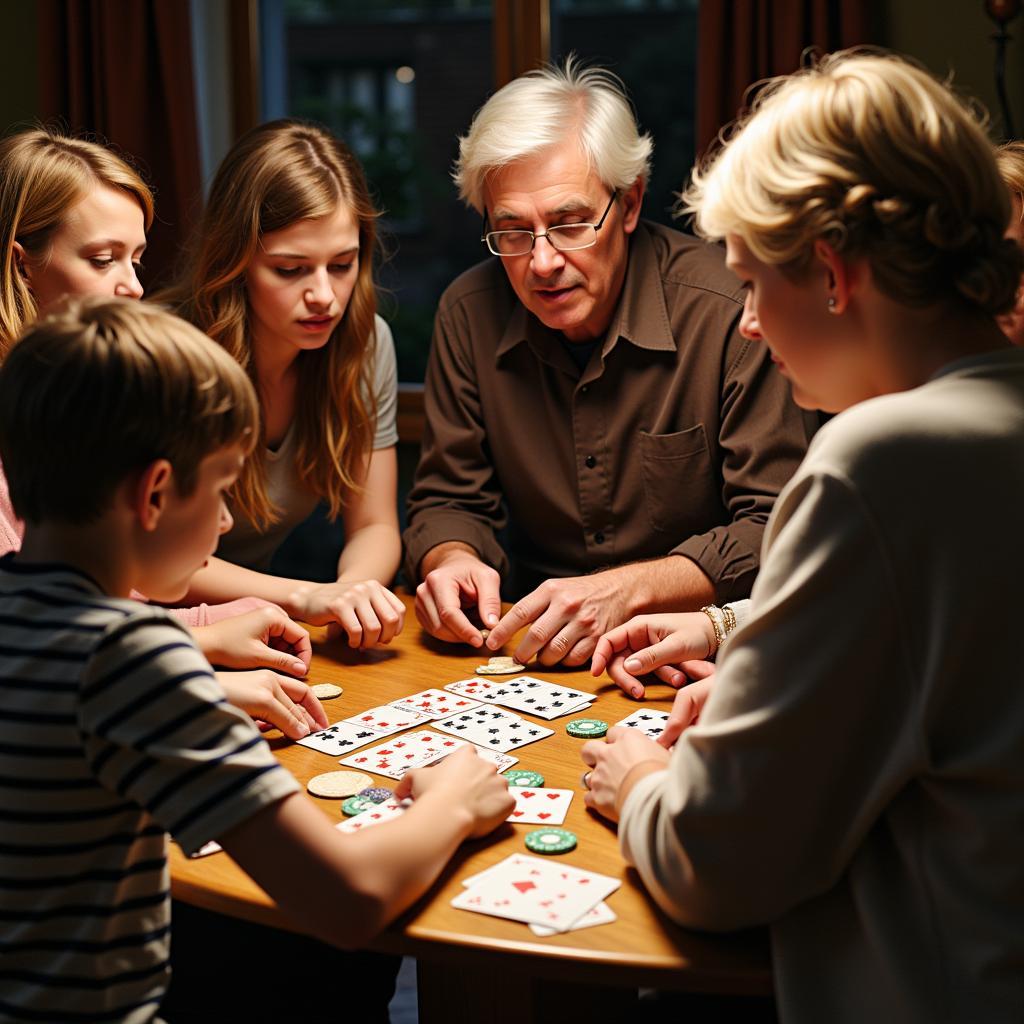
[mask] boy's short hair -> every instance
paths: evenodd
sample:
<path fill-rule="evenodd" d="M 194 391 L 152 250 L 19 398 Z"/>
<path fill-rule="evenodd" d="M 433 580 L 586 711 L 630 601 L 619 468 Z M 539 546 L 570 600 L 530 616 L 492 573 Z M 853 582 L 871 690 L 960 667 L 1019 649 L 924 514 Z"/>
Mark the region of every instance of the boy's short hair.
<path fill-rule="evenodd" d="M 31 525 L 49 521 L 77 524 L 93 521 L 105 512 L 116 488 L 133 473 L 164 457 L 172 464 L 178 493 L 187 497 L 195 488 L 199 466 L 206 456 L 237 441 L 249 452 L 258 436 L 258 409 L 255 392 L 245 373 L 230 356 L 191 325 L 163 309 L 131 299 L 77 300 L 31 327 L 14 346 L 0 371 L 0 453 L 14 511 Z"/>

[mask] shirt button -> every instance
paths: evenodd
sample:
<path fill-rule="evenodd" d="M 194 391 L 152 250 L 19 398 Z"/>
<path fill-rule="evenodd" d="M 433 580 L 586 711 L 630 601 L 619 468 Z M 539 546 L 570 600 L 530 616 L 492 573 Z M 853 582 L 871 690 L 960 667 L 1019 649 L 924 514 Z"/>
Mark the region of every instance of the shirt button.
<path fill-rule="evenodd" d="M 596 465 L 596 459 L 593 455 L 589 455 L 584 459 L 586 468 L 594 468 Z"/>
<path fill-rule="evenodd" d="M 605 537 L 604 533 L 599 531 L 600 532 L 595 533 L 594 538 L 595 543 L 599 544 L 603 544 L 605 541 Z"/>
<path fill-rule="evenodd" d="M 580 388 L 580 394 L 587 394 L 589 389 L 589 385 L 585 385 Z"/>

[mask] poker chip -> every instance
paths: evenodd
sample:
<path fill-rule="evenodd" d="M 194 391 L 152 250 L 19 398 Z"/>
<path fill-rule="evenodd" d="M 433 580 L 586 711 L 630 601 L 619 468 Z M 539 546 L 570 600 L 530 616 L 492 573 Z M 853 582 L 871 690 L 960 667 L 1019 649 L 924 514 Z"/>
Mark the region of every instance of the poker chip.
<path fill-rule="evenodd" d="M 345 800 L 342 804 L 342 810 L 343 814 L 350 817 L 355 816 L 375 806 L 376 802 L 362 795 L 354 795 Z"/>
<path fill-rule="evenodd" d="M 608 723 L 601 720 L 584 718 L 573 720 L 567 723 L 566 730 L 569 735 L 581 738 L 597 738 L 605 736 L 609 727 Z"/>
<path fill-rule="evenodd" d="M 307 789 L 312 795 L 329 798 L 340 798 L 352 796 L 373 782 L 372 778 L 364 773 L 352 771 L 333 771 L 314 776 L 307 784 Z"/>
<path fill-rule="evenodd" d="M 394 796 L 393 790 L 385 787 L 371 786 L 360 790 L 357 796 L 365 798 L 375 804 L 383 803 Z"/>
<path fill-rule="evenodd" d="M 503 774 L 509 786 L 540 788 L 544 786 L 545 780 L 543 776 L 538 772 L 532 770 L 520 769 L 512 769 Z"/>
<path fill-rule="evenodd" d="M 318 699 L 322 700 L 335 698 L 339 696 L 344 692 L 342 687 L 332 683 L 320 683 L 310 686 L 311 691 Z"/>
<path fill-rule="evenodd" d="M 571 851 L 577 846 L 577 836 L 568 830 L 557 828 L 544 828 L 527 833 L 525 837 L 525 843 L 528 849 L 535 853 L 548 854 L 558 854 Z"/>

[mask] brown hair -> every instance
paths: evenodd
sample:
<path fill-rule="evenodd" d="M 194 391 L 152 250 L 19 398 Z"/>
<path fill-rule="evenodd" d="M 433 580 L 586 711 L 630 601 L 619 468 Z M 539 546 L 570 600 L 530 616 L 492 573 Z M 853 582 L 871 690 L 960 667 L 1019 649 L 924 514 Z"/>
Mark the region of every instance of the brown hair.
<path fill-rule="evenodd" d="M 232 443 L 254 444 L 258 420 L 256 396 L 247 378 L 234 361 L 194 327 L 163 309 L 129 299 L 91 298 L 70 302 L 63 310 L 37 321 L 13 348 L 0 371 L 0 454 L 15 512 L 32 525 L 45 521 L 86 523 L 103 514 L 121 481 L 161 457 L 171 461 L 179 494 L 187 497 L 195 488 L 202 458 Z"/>
<path fill-rule="evenodd" d="M 25 327 L 33 322 L 38 314 L 36 302 L 16 263 L 14 243 L 19 243 L 33 258 L 44 259 L 54 232 L 60 227 L 67 213 L 91 189 L 102 186 L 124 191 L 135 199 L 142 210 L 147 231 L 154 217 L 152 193 L 139 174 L 114 152 L 95 141 L 69 136 L 49 127 L 37 127 L 0 140 L 0 359 Z"/>
<path fill-rule="evenodd" d="M 257 383 L 250 341 L 251 329 L 244 277 L 262 236 L 287 227 L 300 220 L 330 216 L 343 204 L 351 210 L 359 231 L 359 265 L 356 283 L 344 314 L 326 346 L 298 356 L 297 451 L 295 469 L 300 483 L 329 504 L 332 517 L 339 514 L 349 494 L 360 489 L 363 468 L 372 446 L 376 413 L 371 385 L 376 305 L 373 277 L 377 217 L 361 166 L 348 148 L 329 132 L 313 124 L 288 119 L 265 123 L 243 136 L 226 156 L 213 181 L 209 199 L 190 248 L 187 270 L 166 298 L 185 317 L 224 347 Z M 238 509 L 261 528 L 274 521 L 276 513 L 267 494 L 264 444 L 247 461 L 232 496 Z"/>

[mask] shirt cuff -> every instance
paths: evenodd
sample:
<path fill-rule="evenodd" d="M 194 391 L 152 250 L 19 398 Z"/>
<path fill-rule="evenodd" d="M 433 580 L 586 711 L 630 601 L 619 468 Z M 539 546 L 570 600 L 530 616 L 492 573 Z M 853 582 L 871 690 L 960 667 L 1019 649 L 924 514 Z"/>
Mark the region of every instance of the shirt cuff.
<path fill-rule="evenodd" d="M 405 552 L 404 570 L 406 578 L 413 587 L 419 582 L 419 566 L 426 554 L 433 548 L 445 542 L 458 541 L 474 548 L 483 562 L 493 568 L 503 577 L 508 573 L 509 564 L 507 556 L 496 540 L 492 529 L 477 518 L 458 512 L 447 510 L 438 510 L 427 513 L 420 513 L 415 523 L 406 530 L 403 537 Z"/>
<path fill-rule="evenodd" d="M 712 582 L 715 588 L 715 603 L 719 604 L 749 597 L 760 563 L 759 555 L 746 543 L 727 530 L 715 530 L 705 534 L 691 537 L 671 550 L 671 554 L 684 556 L 696 563 Z"/>

